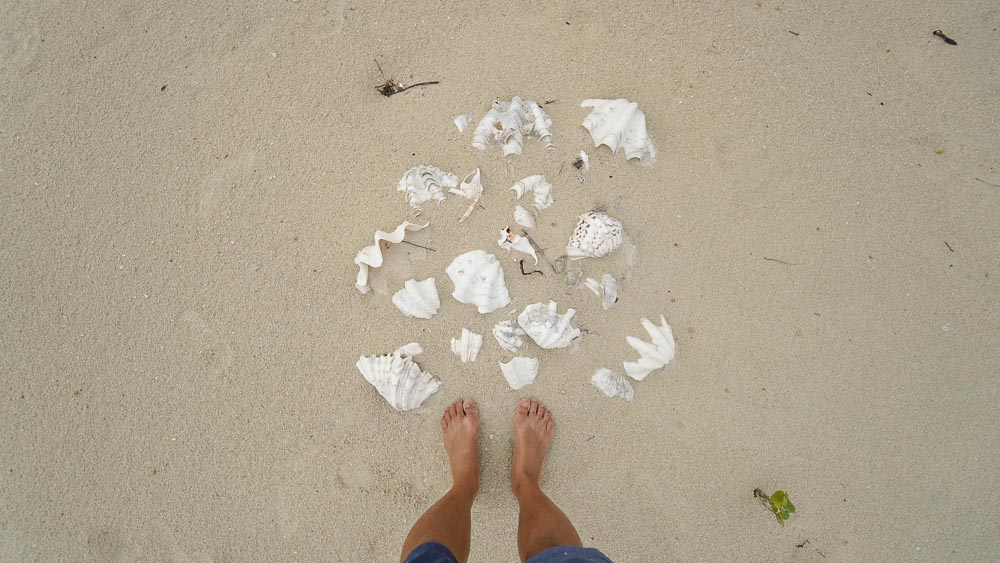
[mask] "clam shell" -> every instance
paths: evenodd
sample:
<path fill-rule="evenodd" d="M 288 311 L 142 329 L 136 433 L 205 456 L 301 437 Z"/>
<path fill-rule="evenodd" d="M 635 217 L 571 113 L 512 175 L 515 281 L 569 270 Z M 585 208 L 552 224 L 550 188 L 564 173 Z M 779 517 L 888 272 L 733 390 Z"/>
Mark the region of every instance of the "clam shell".
<path fill-rule="evenodd" d="M 410 168 L 398 183 L 397 190 L 405 193 L 407 201 L 413 208 L 419 211 L 423 203 L 430 200 L 436 201 L 440 204 L 446 197 L 442 190 L 446 188 L 453 188 L 458 186 L 458 178 L 454 174 L 445 172 L 434 166 L 424 165 Z"/>
<path fill-rule="evenodd" d="M 354 259 L 355 264 L 359 267 L 356 283 L 357 289 L 362 293 L 366 293 L 371 289 L 368 285 L 369 269 L 382 266 L 383 258 L 380 243 L 382 241 L 397 244 L 403 241 L 407 232 L 421 230 L 428 225 L 419 225 L 404 221 L 396 229 L 388 233 L 377 229 L 374 235 L 374 244 L 361 249 Z"/>
<path fill-rule="evenodd" d="M 592 377 L 591 382 L 597 388 L 608 397 L 621 397 L 628 401 L 632 401 L 634 394 L 634 390 L 628 379 L 621 375 L 604 368 L 599 368 Z"/>
<path fill-rule="evenodd" d="M 412 343 L 386 355 L 361 356 L 355 365 L 363 376 L 394 409 L 401 412 L 417 408 L 441 387 L 441 382 L 430 374 L 421 370 L 412 357 L 421 353 L 420 344 Z"/>
<path fill-rule="evenodd" d="M 537 358 L 519 357 L 514 357 L 511 361 L 506 363 L 502 362 L 499 363 L 502 373 L 509 385 L 514 390 L 518 390 L 534 382 L 537 377 L 539 363 Z"/>
<path fill-rule="evenodd" d="M 467 329 L 463 328 L 459 339 L 451 338 L 451 350 L 454 354 L 458 355 L 462 363 L 473 362 L 475 361 L 481 348 L 483 339 L 482 335 L 473 333 Z"/>
<path fill-rule="evenodd" d="M 440 305 L 440 301 L 436 287 L 436 280 L 432 277 L 420 282 L 412 279 L 404 282 L 404 288 L 395 293 L 392 298 L 392 302 L 404 315 L 415 318 L 428 319 L 438 312 Z"/>
<path fill-rule="evenodd" d="M 513 321 L 505 320 L 496 324 L 493 329 L 493 334 L 501 348 L 516 353 L 521 346 L 523 346 L 526 334 L 522 329 L 515 325 Z"/>
<path fill-rule="evenodd" d="M 531 192 L 533 195 L 533 201 L 535 209 L 539 211 L 547 208 L 554 203 L 554 199 L 551 194 L 552 185 L 545 180 L 544 176 L 540 175 L 532 175 L 523 179 L 510 188 L 510 189 L 516 192 L 516 196 L 519 200 L 525 193 Z"/>
<path fill-rule="evenodd" d="M 615 153 L 622 149 L 627 160 L 636 158 L 645 163 L 652 165 L 655 161 L 656 151 L 647 133 L 645 115 L 639 110 L 636 104 L 624 99 L 611 100 L 599 99 L 588 99 L 581 102 L 581 106 L 594 108 L 581 124 L 590 134 L 596 147 L 607 145 Z"/>
<path fill-rule="evenodd" d="M 564 315 L 557 314 L 557 304 L 551 300 L 548 304 L 538 303 L 527 306 L 517 318 L 519 325 L 533 341 L 541 347 L 547 349 L 563 348 L 569 345 L 571 341 L 580 335 L 580 330 L 571 325 L 571 320 L 576 311 L 570 307 Z"/>
<path fill-rule="evenodd" d="M 523 100 L 515 96 L 510 102 L 494 101 L 492 107 L 473 132 L 472 146 L 483 151 L 493 138 L 501 146 L 504 156 L 523 153 L 524 136 L 535 136 L 549 147 L 553 146 L 549 129 L 552 123 L 549 117 L 536 102 Z"/>
<path fill-rule="evenodd" d="M 645 318 L 641 319 L 641 324 L 651 338 L 652 343 L 630 336 L 626 338 L 628 344 L 640 353 L 640 358 L 635 362 L 623 362 L 626 375 L 640 382 L 647 377 L 649 373 L 666 365 L 675 357 L 676 345 L 672 335 L 672 332 L 663 315 L 660 315 L 661 325 L 657 326 Z"/>
<path fill-rule="evenodd" d="M 566 254 L 572 261 L 588 257 L 598 258 L 606 255 L 618 248 L 621 244 L 623 239 L 623 228 L 619 221 L 601 212 L 593 211 L 579 216 L 579 221 L 566 247 Z"/>
<path fill-rule="evenodd" d="M 452 296 L 461 303 L 471 304 L 475 305 L 480 313 L 489 313 L 510 303 L 510 296 L 504 281 L 503 269 L 495 256 L 482 250 L 472 250 L 455 258 L 446 270 L 455 287 Z"/>

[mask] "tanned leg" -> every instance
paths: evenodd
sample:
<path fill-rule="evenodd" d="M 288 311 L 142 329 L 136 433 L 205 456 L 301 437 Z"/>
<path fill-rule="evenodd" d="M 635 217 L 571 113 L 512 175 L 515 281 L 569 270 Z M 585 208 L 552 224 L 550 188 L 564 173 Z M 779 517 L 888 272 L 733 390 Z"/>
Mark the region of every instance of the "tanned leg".
<path fill-rule="evenodd" d="M 518 501 L 520 508 L 518 538 L 518 549 L 522 562 L 548 548 L 564 545 L 582 547 L 581 539 L 569 519 L 540 489 L 540 480 L 544 461 L 554 435 L 554 423 L 550 412 L 540 403 L 523 399 L 517 404 L 514 422 L 515 441 L 512 468 L 512 490 Z"/>
<path fill-rule="evenodd" d="M 453 484 L 450 490 L 418 519 L 405 539 L 402 550 L 401 561 L 416 547 L 426 542 L 436 542 L 448 547 L 459 560 L 465 562 L 468 558 L 470 550 L 471 520 L 471 508 L 479 487 L 479 465 L 477 448 L 480 426 L 477 407 L 471 400 L 460 400 L 448 406 L 441 420 L 442 436 L 450 462 Z"/>

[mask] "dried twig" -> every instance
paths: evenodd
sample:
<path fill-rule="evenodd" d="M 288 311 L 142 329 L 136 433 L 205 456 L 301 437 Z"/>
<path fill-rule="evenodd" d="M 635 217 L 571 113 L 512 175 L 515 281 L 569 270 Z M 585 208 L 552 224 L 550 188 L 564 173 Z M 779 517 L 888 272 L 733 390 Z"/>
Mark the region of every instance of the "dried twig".
<path fill-rule="evenodd" d="M 934 35 L 942 39 L 946 44 L 956 46 L 959 44 L 956 41 L 945 35 L 941 29 L 933 31 L 933 35 Z"/>
<path fill-rule="evenodd" d="M 987 185 L 1000 188 L 1000 185 L 991 183 L 976 177 L 973 178 L 978 181 Z"/>
<path fill-rule="evenodd" d="M 529 272 L 526 272 L 524 268 L 524 260 L 522 259 L 523 260 L 519 260 L 520 272 L 521 270 L 522 275 L 529 275 L 537 273 L 543 275 L 545 273 L 539 270 L 533 270 Z"/>
<path fill-rule="evenodd" d="M 767 261 L 771 261 L 779 263 L 786 265 L 797 265 L 797 263 L 793 263 L 777 259 L 767 257 L 763 257 L 763 259 Z"/>
<path fill-rule="evenodd" d="M 418 86 L 431 85 L 439 84 L 439 81 L 427 81 L 414 84 L 405 87 L 400 83 L 392 79 L 388 79 L 382 84 L 375 87 L 376 90 L 384 96 L 388 97 L 405 91 Z"/>
<path fill-rule="evenodd" d="M 944 241 L 945 246 L 947 247 L 949 251 L 954 252 L 955 252 L 954 250 L 947 241 Z"/>
<path fill-rule="evenodd" d="M 435 249 L 420 245 L 406 240 L 402 240 L 401 242 L 407 244 L 423 249 L 434 252 L 436 252 L 436 250 Z"/>

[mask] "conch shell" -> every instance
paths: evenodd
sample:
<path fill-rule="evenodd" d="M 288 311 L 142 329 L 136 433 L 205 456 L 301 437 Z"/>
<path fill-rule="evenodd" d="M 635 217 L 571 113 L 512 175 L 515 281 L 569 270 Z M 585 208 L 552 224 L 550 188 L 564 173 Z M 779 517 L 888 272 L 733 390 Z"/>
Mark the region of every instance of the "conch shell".
<path fill-rule="evenodd" d="M 513 233 L 508 226 L 500 232 L 501 235 L 498 243 L 500 247 L 509 250 L 514 250 L 531 255 L 534 260 L 534 265 L 538 263 L 537 254 L 527 237 L 522 237 Z"/>
<path fill-rule="evenodd" d="M 588 257 L 599 258 L 611 253 L 621 245 L 623 238 L 623 228 L 619 221 L 601 212 L 593 211 L 579 216 L 579 221 L 566 247 L 566 254 L 572 261 Z"/>

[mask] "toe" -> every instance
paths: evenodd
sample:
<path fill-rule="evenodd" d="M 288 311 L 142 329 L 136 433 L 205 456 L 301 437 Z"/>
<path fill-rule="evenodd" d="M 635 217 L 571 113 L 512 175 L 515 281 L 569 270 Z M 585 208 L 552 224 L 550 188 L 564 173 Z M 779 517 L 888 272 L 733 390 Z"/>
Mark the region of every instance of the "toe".
<path fill-rule="evenodd" d="M 548 420 L 545 427 L 546 431 L 550 432 L 552 431 L 554 427 L 554 423 L 552 420 Z"/>
<path fill-rule="evenodd" d="M 544 405 L 540 403 L 539 405 L 538 414 L 539 418 L 544 419 L 548 411 Z"/>
<path fill-rule="evenodd" d="M 547 422 L 548 421 L 552 420 L 551 410 L 550 412 L 547 408 L 542 416 L 542 420 Z"/>
<path fill-rule="evenodd" d="M 461 405 L 461 401 L 456 401 L 449 406 L 449 410 L 453 418 L 457 418 L 462 414 Z"/>
<path fill-rule="evenodd" d="M 477 415 L 478 410 L 476 405 L 473 401 L 469 400 L 465 400 L 462 406 L 463 410 L 467 415 L 472 416 Z"/>
<path fill-rule="evenodd" d="M 522 399 L 517 403 L 516 410 L 517 414 L 523 415 L 527 415 L 529 411 L 530 407 L 530 401 L 527 399 Z"/>
<path fill-rule="evenodd" d="M 440 423 L 442 431 L 446 430 L 447 428 L 447 423 L 444 416 L 442 418 L 440 421 Z"/>
<path fill-rule="evenodd" d="M 535 401 L 531 401 L 530 406 L 529 413 L 532 415 L 536 415 L 538 411 L 539 405 L 539 403 Z"/>
<path fill-rule="evenodd" d="M 445 411 L 442 417 L 442 422 L 446 425 L 451 422 L 452 418 L 452 413 L 451 406 L 449 406 Z"/>

